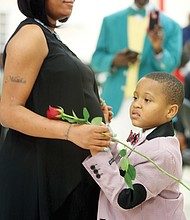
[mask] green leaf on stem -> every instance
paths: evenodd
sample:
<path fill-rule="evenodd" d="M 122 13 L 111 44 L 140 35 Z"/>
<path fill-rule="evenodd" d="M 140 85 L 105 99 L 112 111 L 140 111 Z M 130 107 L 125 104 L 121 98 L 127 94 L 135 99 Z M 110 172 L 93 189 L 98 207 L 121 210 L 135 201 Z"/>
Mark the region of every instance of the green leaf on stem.
<path fill-rule="evenodd" d="M 127 172 L 129 164 L 129 159 L 127 157 L 123 157 L 120 162 L 120 165 L 122 170 Z"/>
<path fill-rule="evenodd" d="M 83 110 L 83 114 L 84 120 L 85 118 L 87 122 L 90 116 L 89 112 L 88 112 L 87 108 L 84 107 Z"/>
<path fill-rule="evenodd" d="M 126 184 L 127 182 L 128 187 L 132 189 L 133 190 L 134 190 L 131 177 L 130 177 L 128 173 L 126 172 L 124 177 Z"/>
<path fill-rule="evenodd" d="M 102 117 L 96 117 L 92 119 L 91 124 L 96 125 L 101 125 L 102 121 Z"/>
<path fill-rule="evenodd" d="M 126 156 L 126 149 L 122 149 L 121 151 L 120 149 L 120 154 L 122 157 Z"/>
<path fill-rule="evenodd" d="M 131 179 L 131 180 L 135 180 L 136 176 L 136 171 L 133 165 L 129 164 L 127 172 Z"/>

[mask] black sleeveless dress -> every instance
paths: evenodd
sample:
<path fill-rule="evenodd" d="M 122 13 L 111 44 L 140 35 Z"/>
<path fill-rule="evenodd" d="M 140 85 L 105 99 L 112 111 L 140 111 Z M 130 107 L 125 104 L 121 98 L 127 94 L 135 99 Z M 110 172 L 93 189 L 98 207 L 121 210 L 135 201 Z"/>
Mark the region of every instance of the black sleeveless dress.
<path fill-rule="evenodd" d="M 32 137 L 11 129 L 10 128 L 0 152 L 0 220 L 48 220 L 52 219 L 79 220 L 96 220 L 97 207 L 99 192 L 99 188 L 82 166 L 82 161 L 91 153 L 79 147 L 68 141 Z M 46 38 L 49 52 L 41 68 L 33 88 L 25 106 L 36 113 L 46 117 L 46 112 L 49 105 L 56 106 L 62 106 L 67 114 L 72 114 L 72 109 L 80 118 L 84 107 L 88 108 L 91 118 L 98 116 L 104 117 L 102 113 L 94 74 L 91 69 L 82 63 L 73 52 L 45 27 L 34 20 L 29 18 L 20 23 L 14 34 L 23 26 L 27 24 L 35 24 L 41 27 Z M 6 49 L 5 47 L 4 58 L 4 62 L 6 59 Z"/>

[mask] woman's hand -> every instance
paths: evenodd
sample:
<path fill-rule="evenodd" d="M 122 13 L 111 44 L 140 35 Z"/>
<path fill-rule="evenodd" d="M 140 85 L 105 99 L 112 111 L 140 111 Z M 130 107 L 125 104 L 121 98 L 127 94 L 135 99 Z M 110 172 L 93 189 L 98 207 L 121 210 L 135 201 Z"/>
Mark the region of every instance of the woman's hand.
<path fill-rule="evenodd" d="M 107 106 L 104 100 L 100 98 L 101 108 L 103 112 L 105 120 L 106 123 L 110 123 L 113 117 L 113 113 L 112 110 L 111 112 L 112 108 L 111 106 Z"/>
<path fill-rule="evenodd" d="M 98 126 L 96 125 L 76 124 L 72 124 L 70 128 L 68 136 L 68 140 L 74 143 L 80 147 L 84 149 L 88 149 L 92 152 L 90 153 L 101 152 L 106 151 L 107 149 L 110 145 L 110 138 L 102 134 L 102 133 L 106 133 L 104 134 L 111 136 L 111 134 L 109 131 L 108 127 L 105 125 Z"/>

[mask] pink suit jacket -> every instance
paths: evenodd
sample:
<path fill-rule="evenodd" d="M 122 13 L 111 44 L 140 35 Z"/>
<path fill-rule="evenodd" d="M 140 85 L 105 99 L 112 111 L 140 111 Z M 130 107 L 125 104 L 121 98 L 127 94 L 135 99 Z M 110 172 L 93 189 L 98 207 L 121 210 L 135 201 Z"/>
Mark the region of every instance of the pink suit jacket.
<path fill-rule="evenodd" d="M 163 220 L 186 220 L 185 216 L 183 212 L 183 196 L 179 190 L 179 185 L 176 181 L 159 171 L 153 164 L 149 162 L 143 157 L 133 152 L 129 152 L 128 155 L 131 163 L 135 166 L 137 174 L 136 178 L 133 184 L 142 184 L 146 191 L 146 198 L 139 204 L 133 208 L 125 209 L 118 204 L 118 197 L 123 190 L 128 188 L 123 178 L 120 174 L 118 166 L 120 165 L 113 160 L 114 153 L 111 151 L 98 153 L 91 157 L 86 158 L 83 164 L 92 177 L 101 188 L 99 199 L 99 207 L 97 220 L 156 220 L 154 219 Z M 146 155 L 153 160 L 166 171 L 181 180 L 182 174 L 182 160 L 178 141 L 176 137 L 172 136 L 167 137 L 157 137 L 150 140 L 145 139 L 141 139 L 133 146 L 136 150 Z"/>

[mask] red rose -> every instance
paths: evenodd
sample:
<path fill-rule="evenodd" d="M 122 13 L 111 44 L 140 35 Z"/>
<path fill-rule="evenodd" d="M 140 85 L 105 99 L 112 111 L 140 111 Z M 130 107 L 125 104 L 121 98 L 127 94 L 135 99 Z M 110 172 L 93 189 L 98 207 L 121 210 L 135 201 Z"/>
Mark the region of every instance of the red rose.
<path fill-rule="evenodd" d="M 61 115 L 60 109 L 49 106 L 49 109 L 47 111 L 47 118 L 50 119 L 60 119 Z"/>

